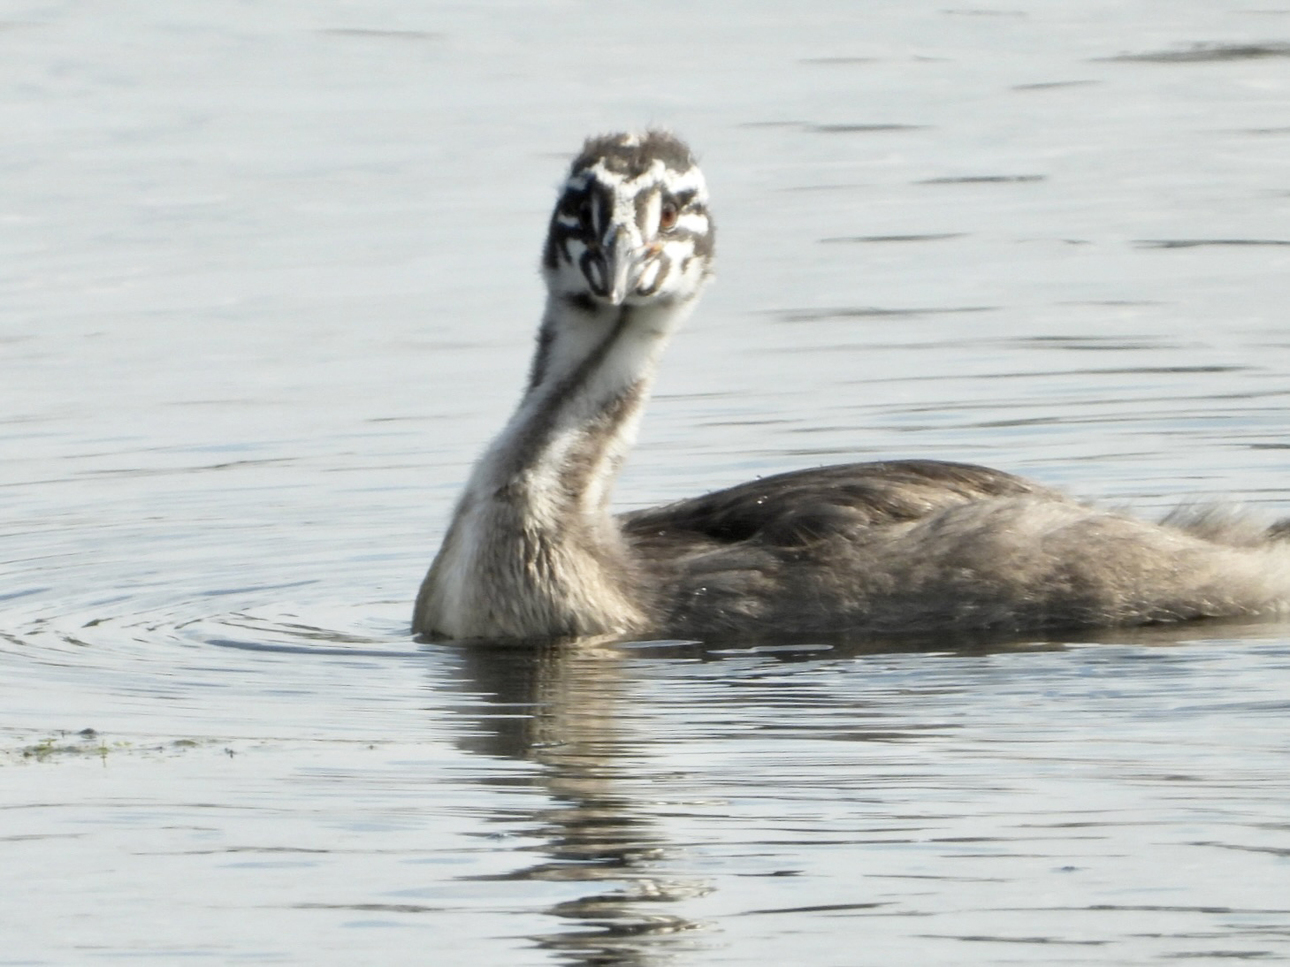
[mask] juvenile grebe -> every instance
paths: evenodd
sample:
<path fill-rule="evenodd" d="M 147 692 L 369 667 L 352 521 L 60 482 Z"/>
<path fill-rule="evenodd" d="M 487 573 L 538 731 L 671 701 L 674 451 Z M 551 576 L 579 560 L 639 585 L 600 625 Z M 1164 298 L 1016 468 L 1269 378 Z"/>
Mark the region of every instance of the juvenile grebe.
<path fill-rule="evenodd" d="M 1158 525 L 1083 505 L 1055 491 L 1000 471 L 942 461 L 899 461 L 832 466 L 777 475 L 662 507 L 613 516 L 608 509 L 612 485 L 634 437 L 660 355 L 674 329 L 691 311 L 711 271 L 714 235 L 704 180 L 686 144 L 663 132 L 592 138 L 573 162 L 550 223 L 541 263 L 549 294 L 528 384 L 515 414 L 475 466 L 416 602 L 413 629 L 431 637 L 507 639 L 613 635 L 706 637 L 736 634 L 853 632 L 878 635 L 943 631 L 1000 631 L 1157 622 L 1286 611 L 1290 604 L 1290 548 L 1284 523 L 1268 531 L 1243 522 L 1180 513 Z"/>

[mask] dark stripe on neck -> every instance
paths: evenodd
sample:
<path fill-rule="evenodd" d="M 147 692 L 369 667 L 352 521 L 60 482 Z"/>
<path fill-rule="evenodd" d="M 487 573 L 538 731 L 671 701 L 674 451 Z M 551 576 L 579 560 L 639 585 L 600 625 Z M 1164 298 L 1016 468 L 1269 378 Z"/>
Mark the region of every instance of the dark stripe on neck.
<path fill-rule="evenodd" d="M 534 464 L 543 450 L 548 446 L 560 416 L 572 400 L 582 393 L 613 348 L 630 322 L 633 308 L 625 305 L 618 308 L 609 333 L 572 371 L 547 392 L 540 408 L 521 431 L 524 435 L 511 455 L 509 465 L 505 467 L 505 477 L 512 478 Z M 546 361 L 554 336 L 539 338 L 539 353 L 542 370 L 545 376 Z M 541 382 L 534 382 L 528 393 L 540 392 Z M 535 375 L 540 361 L 535 359 Z M 604 405 L 612 405 L 613 401 L 609 399 Z"/>
<path fill-rule="evenodd" d="M 551 351 L 556 339 L 556 325 L 545 319 L 537 335 L 537 345 L 530 369 L 526 392 L 530 392 L 545 379 Z M 571 311 L 588 315 L 594 315 L 596 311 L 596 302 L 590 294 L 580 292 L 559 297 L 562 305 Z"/>
<path fill-rule="evenodd" d="M 594 421 L 583 428 L 581 438 L 560 470 L 561 485 L 572 509 L 595 480 L 616 474 L 620 460 L 615 460 L 611 465 L 605 466 L 606 453 L 618 427 L 641 405 L 645 391 L 643 376 L 606 403 Z"/>

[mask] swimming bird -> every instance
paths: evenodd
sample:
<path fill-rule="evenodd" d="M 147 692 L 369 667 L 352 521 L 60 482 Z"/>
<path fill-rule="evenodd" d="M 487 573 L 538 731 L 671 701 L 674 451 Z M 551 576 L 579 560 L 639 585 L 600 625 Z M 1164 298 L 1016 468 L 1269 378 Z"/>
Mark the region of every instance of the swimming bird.
<path fill-rule="evenodd" d="M 514 414 L 474 467 L 416 601 L 413 630 L 433 639 L 550 639 L 606 636 L 713 638 L 734 635 L 846 633 L 877 636 L 950 632 L 1001 633 L 1285 612 L 1290 598 L 1290 521 L 1268 528 L 1222 514 L 1178 511 L 1159 524 L 1091 506 L 1027 479 L 980 466 L 928 460 L 899 460 L 832 466 L 779 474 L 676 503 L 614 516 L 609 509 L 612 487 L 634 438 L 660 357 L 673 332 L 690 313 L 713 270 L 714 228 L 704 179 L 688 146 L 667 132 L 592 137 L 573 161 L 551 217 L 541 262 L 548 293 L 527 385 Z"/>

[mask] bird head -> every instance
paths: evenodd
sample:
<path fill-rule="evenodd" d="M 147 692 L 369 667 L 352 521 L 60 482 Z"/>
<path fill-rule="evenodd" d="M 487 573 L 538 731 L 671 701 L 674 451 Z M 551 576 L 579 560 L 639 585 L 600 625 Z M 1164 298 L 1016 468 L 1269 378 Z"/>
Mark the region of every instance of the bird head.
<path fill-rule="evenodd" d="M 652 130 L 643 135 L 617 134 L 589 139 L 572 165 L 553 214 L 543 257 L 543 270 L 551 293 L 582 307 L 661 304 L 695 299 L 712 271 L 714 232 L 704 179 L 687 145 L 669 134 Z"/>

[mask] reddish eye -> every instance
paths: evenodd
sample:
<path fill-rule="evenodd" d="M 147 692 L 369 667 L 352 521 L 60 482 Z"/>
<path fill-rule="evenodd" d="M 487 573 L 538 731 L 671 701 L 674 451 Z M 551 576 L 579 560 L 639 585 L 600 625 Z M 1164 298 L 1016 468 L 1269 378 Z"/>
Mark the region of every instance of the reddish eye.
<path fill-rule="evenodd" d="M 664 203 L 661 208 L 659 219 L 659 230 L 668 230 L 675 226 L 679 213 L 677 208 L 674 204 L 668 203 Z"/>

